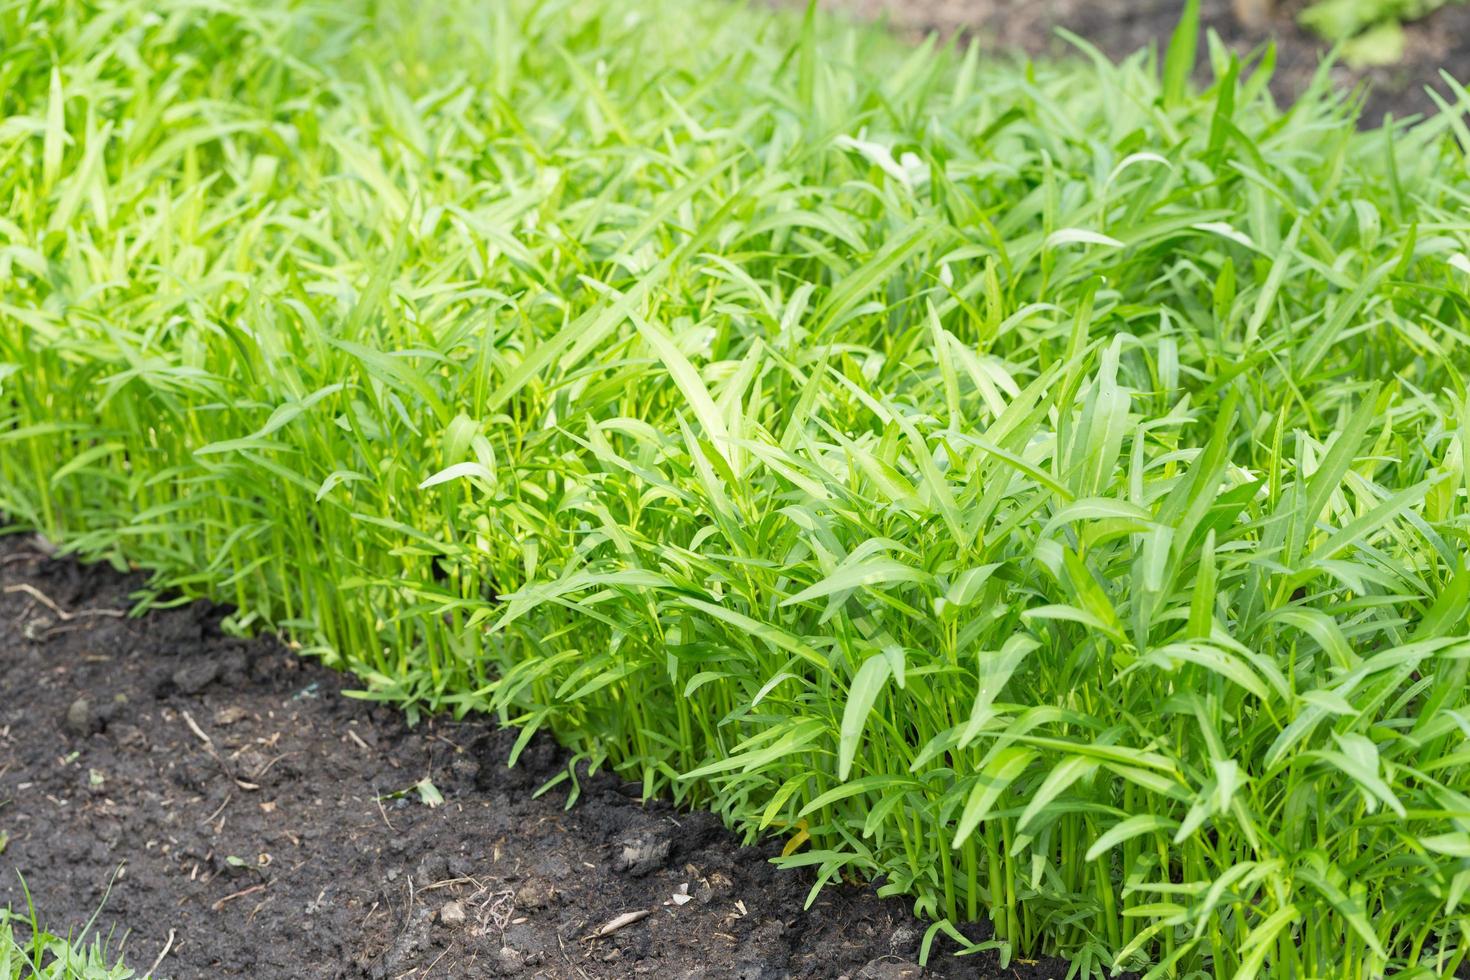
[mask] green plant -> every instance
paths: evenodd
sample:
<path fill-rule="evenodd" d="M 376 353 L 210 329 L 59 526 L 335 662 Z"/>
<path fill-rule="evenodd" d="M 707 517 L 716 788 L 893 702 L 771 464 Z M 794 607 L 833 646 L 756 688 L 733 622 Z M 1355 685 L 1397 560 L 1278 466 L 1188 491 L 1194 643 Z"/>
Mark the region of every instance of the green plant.
<path fill-rule="evenodd" d="M 1406 41 L 1401 24 L 1423 18 L 1452 0 L 1315 0 L 1299 14 L 1300 22 L 1331 42 L 1343 44 L 1343 55 L 1351 62 L 1359 64 L 1390 64 L 1403 58 Z"/>
<path fill-rule="evenodd" d="M 50 934 L 41 925 L 27 891 L 28 916 L 17 916 L 9 908 L 0 907 L 0 980 L 131 980 L 136 974 L 122 965 L 121 958 L 108 953 L 106 943 L 100 938 L 86 940 L 93 924 L 90 920 L 80 934 L 73 938 L 63 938 Z M 19 939 L 16 934 L 17 925 L 22 933 Z"/>
<path fill-rule="evenodd" d="M 81 940 L 74 942 L 47 933 L 37 924 L 24 922 L 26 939 L 17 939 L 13 931 L 14 918 L 8 910 L 0 909 L 0 976 L 8 980 L 128 980 L 136 975 L 108 953 L 100 940 L 84 945 Z"/>
<path fill-rule="evenodd" d="M 709 806 L 749 833 L 790 833 L 788 865 L 882 880 L 953 937 L 979 934 L 1008 952 L 1063 951 L 1083 975 L 1118 967 L 1230 976 L 1441 976 L 1463 962 L 1470 845 L 1466 523 L 1467 172 L 1460 104 L 1421 126 L 1357 133 L 1351 106 L 1320 83 L 1286 113 L 1265 95 L 1270 63 L 1243 66 L 1212 43 L 1213 86 L 1191 91 L 1192 33 L 1182 32 L 1164 60 L 1014 66 L 831 23 L 688 0 L 326 4 L 42 0 L 0 4 L 0 195 L 0 508 L 83 555 L 157 570 L 156 587 L 235 601 L 237 627 L 277 626 L 407 710 L 489 711 L 682 802 Z"/>

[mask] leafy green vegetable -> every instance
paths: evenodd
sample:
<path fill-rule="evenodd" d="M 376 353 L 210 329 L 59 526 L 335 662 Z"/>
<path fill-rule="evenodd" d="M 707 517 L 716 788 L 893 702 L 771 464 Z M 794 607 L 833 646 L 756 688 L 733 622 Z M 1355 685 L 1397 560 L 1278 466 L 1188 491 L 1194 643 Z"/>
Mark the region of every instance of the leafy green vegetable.
<path fill-rule="evenodd" d="M 22 879 L 21 886 L 27 902 L 26 916 L 0 906 L 0 980 L 132 980 L 137 974 L 123 964 L 121 957 L 108 951 L 107 944 L 101 937 L 88 938 L 96 919 L 96 912 L 77 935 L 64 938 L 50 933 L 40 924 L 39 915 L 30 900 L 30 894 Z"/>
<path fill-rule="evenodd" d="M 1455 0 L 1316 0 L 1299 13 L 1300 22 L 1330 41 L 1343 43 L 1343 55 L 1350 63 L 1366 65 L 1383 65 L 1402 60 L 1406 41 L 1401 24 L 1422 18 Z"/>
<path fill-rule="evenodd" d="M 965 50 L 909 49 L 878 31 L 702 0 L 508 0 L 494 4 L 0 0 L 0 509 L 80 554 L 151 568 L 155 587 L 234 602 L 237 628 L 280 628 L 407 711 L 492 712 L 683 803 L 711 806 L 740 828 L 807 834 L 782 862 L 882 880 L 953 942 L 979 917 L 991 947 L 1072 955 L 1079 972 L 1288 976 L 1451 975 L 1463 962 L 1470 740 L 1466 606 L 1470 185 L 1459 116 L 1359 134 L 1346 101 L 1320 85 L 1284 114 L 1269 104 L 1263 68 L 1179 40 L 1167 58 L 1018 66 Z M 1209 53 L 1217 82 L 1195 92 L 1188 66 Z"/>

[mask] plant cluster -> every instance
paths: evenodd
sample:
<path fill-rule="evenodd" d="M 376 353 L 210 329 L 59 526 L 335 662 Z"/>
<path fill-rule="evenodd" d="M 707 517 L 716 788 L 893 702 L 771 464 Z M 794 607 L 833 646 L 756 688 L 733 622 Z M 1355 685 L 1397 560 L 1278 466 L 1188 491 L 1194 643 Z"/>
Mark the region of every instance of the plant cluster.
<path fill-rule="evenodd" d="M 1028 66 L 893 41 L 877 31 L 698 0 L 513 0 L 492 4 L 271 0 L 228 8 L 205 0 L 5 0 L 0 18 L 0 509 L 83 555 L 156 570 L 156 593 L 232 600 L 237 628 L 278 627 L 408 711 L 490 712 L 681 802 L 709 806 L 750 834 L 787 835 L 786 865 L 882 883 L 964 946 L 1066 953 L 1083 975 L 1138 968 L 1152 976 L 1444 976 L 1464 961 L 1470 876 L 1466 361 L 1470 228 L 1464 92 L 1435 120 L 1360 134 L 1352 105 L 1320 84 L 1286 112 L 1269 102 L 1270 57 L 1244 65 L 1212 43 L 1213 85 L 1193 91 L 1194 30 L 1183 29 L 1165 56 Z"/>
<path fill-rule="evenodd" d="M 1425 17 L 1454 0 L 1316 0 L 1299 13 L 1300 22 L 1328 40 L 1342 45 L 1344 56 L 1353 63 L 1382 65 L 1398 61 L 1404 56 L 1406 41 L 1402 24 Z"/>
<path fill-rule="evenodd" d="M 109 953 L 106 943 L 101 938 L 85 939 L 92 923 L 78 937 L 64 938 L 51 934 L 42 927 L 32 906 L 27 917 L 16 914 L 7 908 L 0 907 L 0 980 L 130 980 L 136 976 L 134 971 L 124 966 L 119 956 Z"/>

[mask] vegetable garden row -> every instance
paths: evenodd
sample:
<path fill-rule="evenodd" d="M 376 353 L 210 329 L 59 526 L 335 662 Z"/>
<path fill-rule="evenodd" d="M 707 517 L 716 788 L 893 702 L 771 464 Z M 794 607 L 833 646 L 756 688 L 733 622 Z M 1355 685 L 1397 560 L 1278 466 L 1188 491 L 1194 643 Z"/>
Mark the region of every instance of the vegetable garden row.
<path fill-rule="evenodd" d="M 1071 957 L 1083 973 L 1297 977 L 1447 976 L 1470 952 L 1470 671 L 1466 364 L 1470 231 L 1465 90 L 1446 80 L 1447 111 L 1421 124 L 1358 133 L 1352 101 L 1322 85 L 1290 108 L 1269 101 L 1270 52 L 1243 63 L 1185 26 L 1162 56 L 1023 65 L 931 43 L 910 50 L 876 30 L 702 0 L 379 3 L 40 0 L 0 6 L 0 510 L 86 556 L 155 569 L 159 593 L 234 602 L 236 629 L 280 629 L 406 711 L 489 712 L 688 805 L 713 808 L 746 832 L 788 837 L 786 864 L 908 895 L 935 932 Z"/>

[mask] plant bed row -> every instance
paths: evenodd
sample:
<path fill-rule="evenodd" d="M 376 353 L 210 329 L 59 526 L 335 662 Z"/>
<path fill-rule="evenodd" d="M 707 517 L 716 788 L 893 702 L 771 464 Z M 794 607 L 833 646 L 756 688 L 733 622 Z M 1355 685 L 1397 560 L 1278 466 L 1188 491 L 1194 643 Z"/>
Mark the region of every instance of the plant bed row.
<path fill-rule="evenodd" d="M 1198 47 L 1194 5 L 1162 58 L 1021 66 L 856 29 L 709 3 L 262 4 L 227 13 L 193 0 L 86 7 L 42 0 L 29 20 L 0 13 L 5 101 L 0 320 L 0 508 L 83 556 L 156 571 L 155 586 L 233 603 L 229 632 L 275 628 L 408 715 L 485 713 L 521 728 L 512 759 L 549 731 L 582 762 L 684 806 L 705 807 L 825 885 L 873 879 L 958 943 L 983 921 L 983 949 L 1018 958 L 1060 952 L 1085 975 L 1120 970 L 1250 976 L 1440 976 L 1461 966 L 1470 855 L 1465 535 L 1468 433 L 1462 372 L 1470 239 L 1462 114 L 1360 134 L 1349 102 L 1321 82 L 1285 112 L 1268 100 L 1269 65 Z M 1200 92 L 1190 82 L 1203 60 L 1217 80 Z"/>

